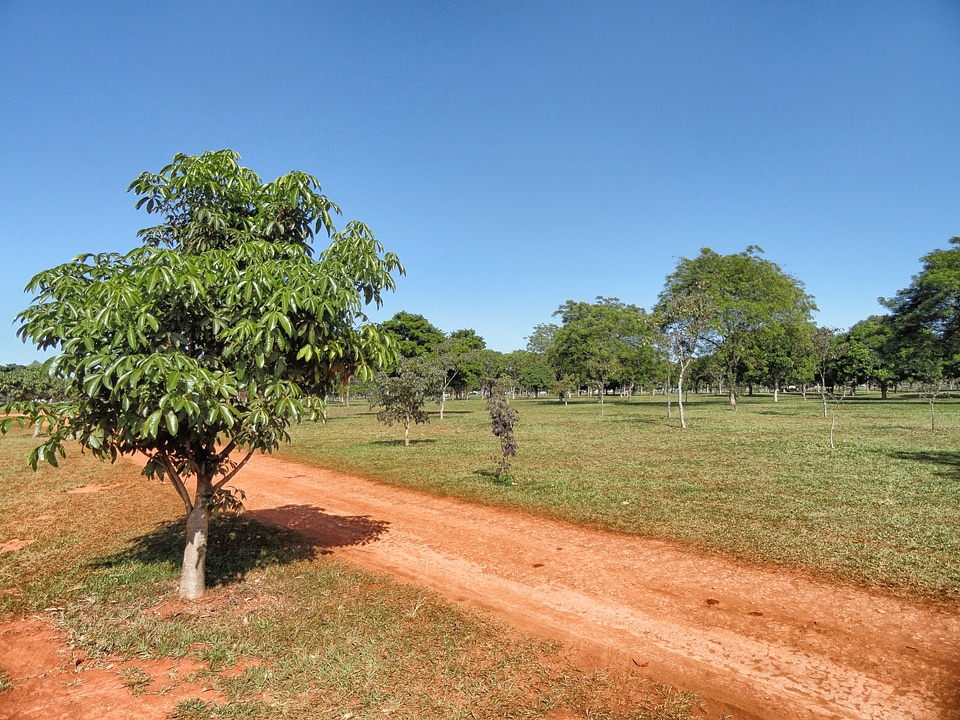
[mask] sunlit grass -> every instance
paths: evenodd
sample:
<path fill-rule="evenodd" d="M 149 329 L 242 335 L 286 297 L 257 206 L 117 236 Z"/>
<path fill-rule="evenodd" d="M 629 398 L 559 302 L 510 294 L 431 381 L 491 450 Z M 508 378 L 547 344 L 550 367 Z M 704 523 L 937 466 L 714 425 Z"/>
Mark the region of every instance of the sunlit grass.
<path fill-rule="evenodd" d="M 686 405 L 689 429 L 680 431 L 674 402 L 670 419 L 663 396 L 625 401 L 608 398 L 602 415 L 596 401 L 583 399 L 564 406 L 552 400 L 515 400 L 521 418 L 516 430 L 520 451 L 512 466 L 513 486 L 493 482 L 494 456 L 498 447 L 481 400 L 448 402 L 445 418 L 417 428 L 411 446 L 404 449 L 395 432 L 378 424 L 366 405 L 330 406 L 328 424 L 298 426 L 294 444 L 281 450 L 287 456 L 397 484 L 628 533 L 669 540 L 753 562 L 789 566 L 895 592 L 956 603 L 960 594 L 960 402 L 942 399 L 937 405 L 937 431 L 930 431 L 929 405 L 912 397 L 881 401 L 877 394 L 848 398 L 836 409 L 835 448 L 830 448 L 831 418 L 825 418 L 818 399 L 783 394 L 777 404 L 768 396 L 743 399 L 735 412 L 723 398 L 691 394 Z"/>

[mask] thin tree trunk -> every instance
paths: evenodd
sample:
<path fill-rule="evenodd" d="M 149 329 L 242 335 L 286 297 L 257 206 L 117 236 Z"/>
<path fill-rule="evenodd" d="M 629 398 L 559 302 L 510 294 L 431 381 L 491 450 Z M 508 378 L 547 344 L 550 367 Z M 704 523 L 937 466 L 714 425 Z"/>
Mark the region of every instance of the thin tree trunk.
<path fill-rule="evenodd" d="M 409 437 L 410 421 L 405 419 L 404 424 L 404 446 L 409 446 Z"/>

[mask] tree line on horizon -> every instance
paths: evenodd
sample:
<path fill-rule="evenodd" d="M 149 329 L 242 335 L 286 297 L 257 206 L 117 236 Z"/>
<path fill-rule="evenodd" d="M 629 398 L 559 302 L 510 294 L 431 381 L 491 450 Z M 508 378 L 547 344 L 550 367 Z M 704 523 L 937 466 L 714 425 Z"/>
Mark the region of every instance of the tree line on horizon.
<path fill-rule="evenodd" d="M 472 328 L 446 334 L 422 315 L 401 310 L 379 327 L 397 343 L 399 361 L 387 374 L 412 373 L 441 404 L 448 395 L 460 397 L 471 391 L 486 395 L 495 380 L 506 379 L 522 394 L 537 396 L 548 391 L 563 399 L 571 393 L 587 391 L 602 400 L 609 392 L 624 395 L 654 389 L 679 392 L 725 389 L 733 406 L 742 390 L 751 393 L 756 386 L 777 393 L 785 388 L 843 388 L 876 387 L 885 399 L 889 390 L 903 385 L 942 388 L 960 376 L 960 238 L 952 238 L 950 249 L 933 251 L 922 258 L 922 270 L 892 298 L 880 300 L 889 312 L 864 319 L 846 330 L 817 326 L 811 317 L 817 306 L 801 282 L 764 257 L 761 248 L 752 245 L 740 253 L 721 255 L 705 247 L 696 258 L 681 258 L 650 311 L 611 297 L 598 297 L 592 302 L 568 300 L 553 313 L 558 322 L 539 323 L 527 338 L 527 348 L 504 354 L 488 348 Z"/>

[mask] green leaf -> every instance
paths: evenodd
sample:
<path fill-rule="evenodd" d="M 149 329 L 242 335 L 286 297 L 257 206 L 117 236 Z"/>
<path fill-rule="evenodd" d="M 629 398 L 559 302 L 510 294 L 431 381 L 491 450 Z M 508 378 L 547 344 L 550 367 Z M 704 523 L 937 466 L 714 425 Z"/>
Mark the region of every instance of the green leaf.
<path fill-rule="evenodd" d="M 162 410 L 156 410 L 147 418 L 142 427 L 142 435 L 149 437 L 156 437 L 158 433 L 160 421 L 162 417 Z"/>

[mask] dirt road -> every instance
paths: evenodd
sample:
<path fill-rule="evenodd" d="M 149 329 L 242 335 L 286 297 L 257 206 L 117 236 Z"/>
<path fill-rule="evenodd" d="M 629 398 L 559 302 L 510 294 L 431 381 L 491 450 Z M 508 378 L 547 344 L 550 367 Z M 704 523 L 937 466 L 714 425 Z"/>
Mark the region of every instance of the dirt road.
<path fill-rule="evenodd" d="M 713 716 L 726 712 L 737 718 L 859 718 L 926 720 L 960 718 L 960 615 L 788 573 L 745 567 L 663 543 L 583 529 L 575 526 L 429 496 L 273 458 L 257 457 L 246 467 L 237 484 L 247 493 L 247 507 L 260 518 L 297 528 L 348 561 L 432 588 L 450 599 L 492 611 L 520 629 L 565 642 L 585 665 L 641 668 L 650 678 L 700 692 Z M 370 540 L 370 527 L 386 528 Z"/>

